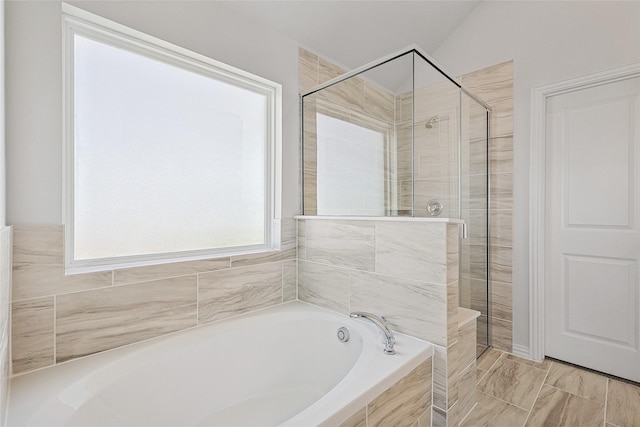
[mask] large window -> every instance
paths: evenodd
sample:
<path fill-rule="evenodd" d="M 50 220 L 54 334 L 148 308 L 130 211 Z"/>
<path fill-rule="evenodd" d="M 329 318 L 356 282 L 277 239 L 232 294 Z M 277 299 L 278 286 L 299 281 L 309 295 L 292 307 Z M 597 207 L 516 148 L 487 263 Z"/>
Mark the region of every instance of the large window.
<path fill-rule="evenodd" d="M 65 4 L 66 89 L 65 108 L 66 183 L 65 187 L 67 270 L 73 272 L 161 262 L 183 258 L 191 259 L 268 250 L 278 243 L 272 225 L 276 216 L 277 190 L 277 163 L 281 91 L 279 85 L 102 19 Z"/>

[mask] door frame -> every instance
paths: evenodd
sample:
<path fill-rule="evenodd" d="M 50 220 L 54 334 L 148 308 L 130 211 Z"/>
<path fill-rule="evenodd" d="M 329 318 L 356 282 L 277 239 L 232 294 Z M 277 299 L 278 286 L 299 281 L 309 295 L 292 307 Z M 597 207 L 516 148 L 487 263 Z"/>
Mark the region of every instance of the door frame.
<path fill-rule="evenodd" d="M 546 208 L 545 204 L 546 172 L 546 102 L 549 97 L 631 78 L 640 77 L 640 62 L 585 75 L 549 84 L 531 88 L 531 124 L 529 168 L 530 172 L 529 193 L 529 210 L 530 214 L 529 229 L 529 355 L 533 360 L 542 361 L 545 356 L 545 258 Z"/>

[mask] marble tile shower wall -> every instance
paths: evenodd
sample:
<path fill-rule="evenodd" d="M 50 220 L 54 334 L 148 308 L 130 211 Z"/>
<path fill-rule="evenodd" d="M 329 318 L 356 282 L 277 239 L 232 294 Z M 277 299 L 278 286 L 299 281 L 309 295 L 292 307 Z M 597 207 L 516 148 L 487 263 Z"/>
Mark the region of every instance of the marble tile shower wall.
<path fill-rule="evenodd" d="M 13 252 L 12 337 L 13 374 L 20 373 L 195 326 L 296 299 L 296 232 L 295 219 L 282 220 L 282 247 L 280 251 L 253 255 L 229 257 L 65 276 L 63 256 L 63 225 L 23 225 L 14 227 Z"/>
<path fill-rule="evenodd" d="M 484 280 L 486 280 L 486 253 L 484 248 L 486 236 L 484 224 L 474 224 L 474 220 L 484 221 L 483 206 L 480 200 L 467 200 L 464 213 L 469 219 L 470 238 L 462 241 L 461 252 L 463 258 L 461 262 L 460 294 L 469 299 L 462 304 L 483 313 L 478 322 L 479 341 L 486 341 L 486 327 L 481 327 L 489 321 L 492 329 L 491 335 L 493 347 L 508 352 L 512 352 L 512 223 L 513 201 L 512 191 L 513 171 L 513 62 L 509 61 L 461 76 L 462 85 L 487 102 L 493 109 L 490 118 L 489 156 L 491 185 L 491 203 L 489 215 L 490 234 L 489 238 L 491 286 L 491 318 L 487 319 L 487 301 L 484 295 Z M 471 164 L 466 168 L 471 173 L 461 178 L 470 186 L 483 179 L 486 173 L 474 166 L 474 160 L 484 149 L 473 138 L 470 142 L 470 152 L 466 157 Z M 482 230 L 478 234 L 473 230 Z"/>
<path fill-rule="evenodd" d="M 458 205 L 457 197 L 458 187 L 458 155 L 457 151 L 459 94 L 459 89 L 448 81 L 425 87 L 417 88 L 414 93 L 402 93 L 395 98 L 396 110 L 395 119 L 397 135 L 397 157 L 398 161 L 397 176 L 400 214 L 421 217 L 429 217 L 427 206 L 429 200 L 436 199 L 442 202 L 443 210 L 439 217 L 457 217 Z"/>

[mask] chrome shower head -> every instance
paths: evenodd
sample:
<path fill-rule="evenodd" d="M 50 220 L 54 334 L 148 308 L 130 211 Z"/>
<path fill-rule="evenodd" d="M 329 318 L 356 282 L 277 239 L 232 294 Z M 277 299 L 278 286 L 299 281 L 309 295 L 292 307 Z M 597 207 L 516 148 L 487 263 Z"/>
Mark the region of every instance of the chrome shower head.
<path fill-rule="evenodd" d="M 438 123 L 439 121 L 439 117 L 437 116 L 433 116 L 433 117 L 429 119 L 425 125 L 426 129 L 430 129 L 434 126 L 433 125 Z"/>

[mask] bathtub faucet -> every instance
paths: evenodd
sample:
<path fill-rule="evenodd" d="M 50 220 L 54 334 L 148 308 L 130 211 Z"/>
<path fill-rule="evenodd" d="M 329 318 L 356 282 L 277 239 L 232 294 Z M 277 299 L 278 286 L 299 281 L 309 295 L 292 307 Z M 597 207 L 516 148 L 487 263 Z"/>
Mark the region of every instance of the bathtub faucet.
<path fill-rule="evenodd" d="M 394 347 L 395 341 L 394 335 L 388 326 L 384 318 L 375 315 L 367 312 L 352 312 L 349 317 L 356 318 L 363 318 L 368 320 L 375 324 L 384 333 L 385 337 L 385 346 L 384 353 L 390 355 L 396 354 Z"/>

